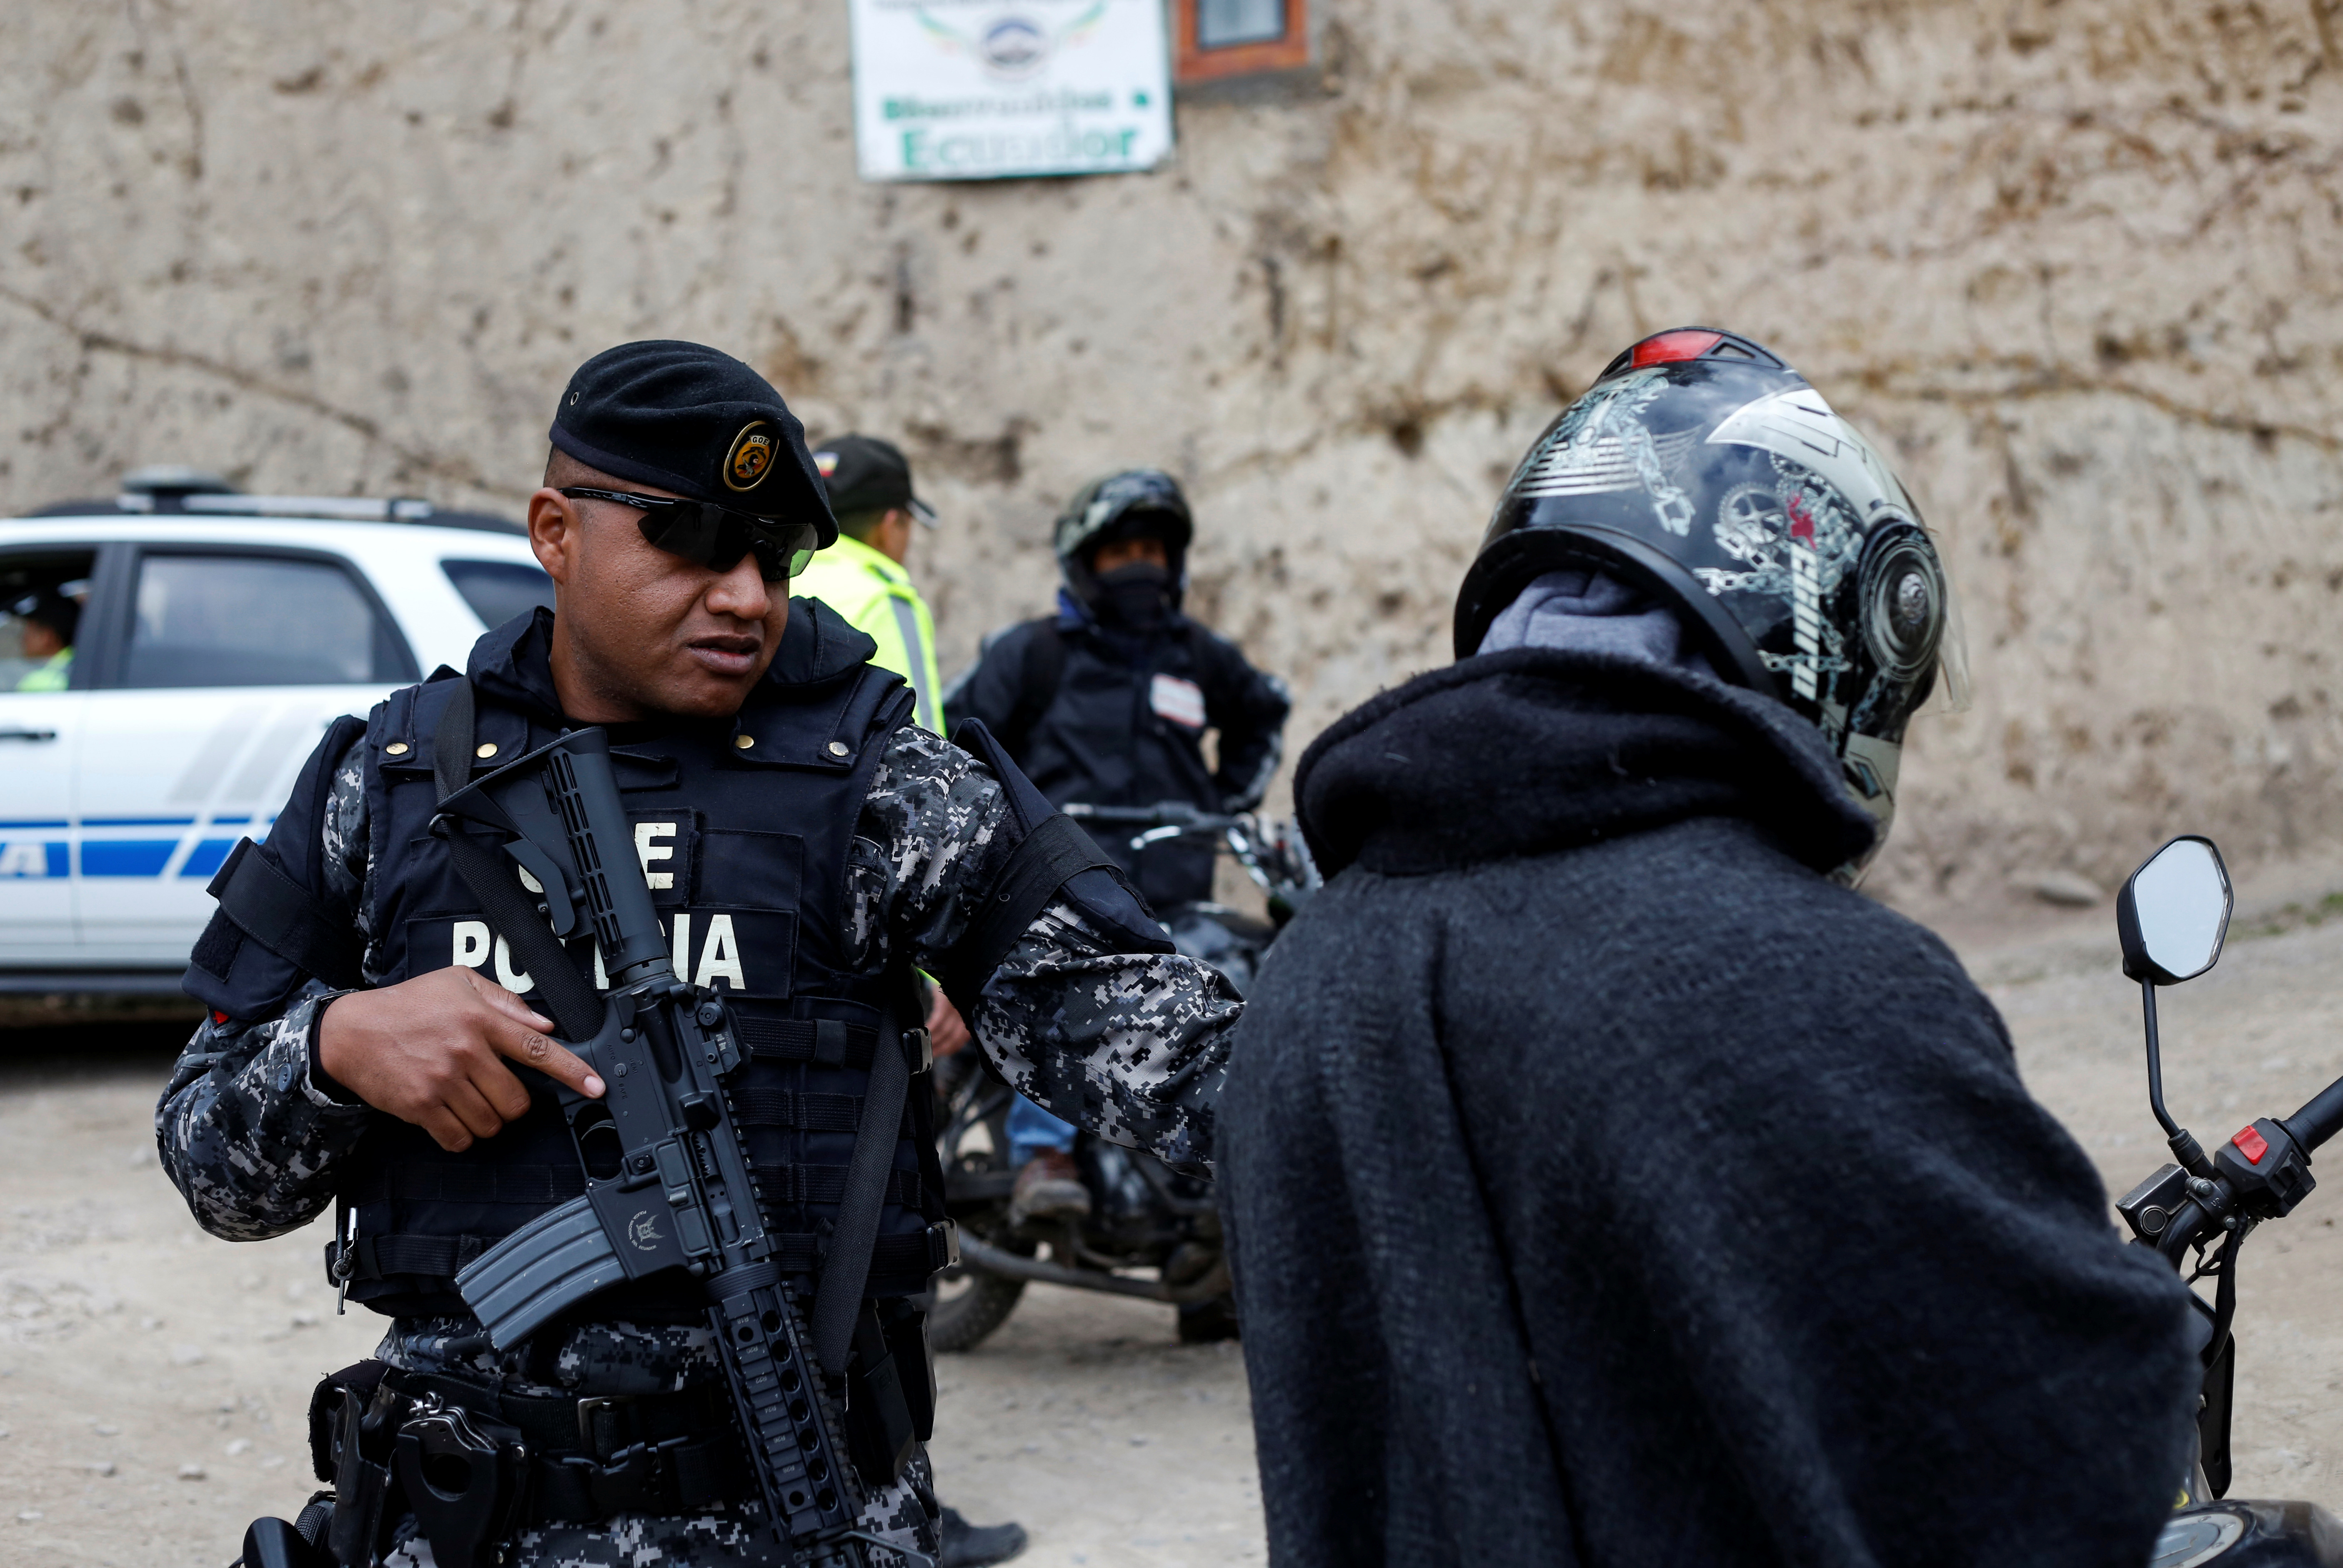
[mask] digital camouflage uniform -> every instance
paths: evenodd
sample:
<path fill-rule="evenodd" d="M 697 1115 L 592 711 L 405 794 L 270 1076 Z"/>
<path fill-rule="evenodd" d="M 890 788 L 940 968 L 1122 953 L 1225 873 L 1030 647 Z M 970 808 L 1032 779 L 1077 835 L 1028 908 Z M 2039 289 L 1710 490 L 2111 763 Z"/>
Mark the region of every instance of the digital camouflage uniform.
<path fill-rule="evenodd" d="M 1054 903 L 1033 920 L 986 986 L 967 1020 L 980 1045 L 1012 1087 L 1061 1115 L 1192 1171 L 1210 1164 L 1213 1106 L 1226 1073 L 1227 1037 L 1242 1004 L 1219 972 L 1185 956 L 1118 953 L 1069 903 Z M 230 1241 L 272 1238 L 309 1222 L 335 1199 L 337 1170 L 378 1112 L 346 1099 L 314 1069 L 317 1018 L 337 992 L 316 981 L 273 1018 L 207 1020 L 188 1043 L 156 1111 L 161 1161 L 205 1229 Z M 1013 838 L 1002 789 L 981 763 L 932 734 L 906 724 L 890 738 L 860 814 L 848 868 L 848 940 L 858 969 L 874 971 L 895 956 L 934 969 L 966 930 Z M 528 1343 L 496 1353 L 473 1319 L 395 1319 L 377 1353 L 398 1369 L 457 1372 L 522 1394 L 675 1391 L 723 1379 L 706 1328 L 607 1322 L 574 1327 L 556 1352 Z M 602 1568 L 659 1560 L 742 1564 L 785 1561 L 752 1502 L 698 1518 L 615 1517 L 591 1525 L 553 1525 L 526 1532 L 511 1563 Z M 372 865 L 359 742 L 339 759 L 323 820 L 327 912 L 347 920 L 366 936 L 365 978 L 378 982 L 375 932 L 363 930 Z M 923 1454 L 870 1501 L 865 1522 L 874 1532 L 933 1553 L 936 1511 Z M 430 1563 L 429 1548 L 417 1539 L 394 1560 L 403 1568 Z"/>

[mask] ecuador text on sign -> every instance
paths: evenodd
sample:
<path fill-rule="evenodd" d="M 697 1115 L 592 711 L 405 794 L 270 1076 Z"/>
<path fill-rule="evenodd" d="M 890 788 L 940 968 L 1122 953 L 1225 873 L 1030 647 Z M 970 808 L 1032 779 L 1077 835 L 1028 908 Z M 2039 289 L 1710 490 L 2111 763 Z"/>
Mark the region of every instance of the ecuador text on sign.
<path fill-rule="evenodd" d="M 954 179 L 1136 171 L 1154 166 L 1171 151 L 1167 41 L 1158 0 L 852 0 L 855 95 L 860 170 L 870 179 Z"/>

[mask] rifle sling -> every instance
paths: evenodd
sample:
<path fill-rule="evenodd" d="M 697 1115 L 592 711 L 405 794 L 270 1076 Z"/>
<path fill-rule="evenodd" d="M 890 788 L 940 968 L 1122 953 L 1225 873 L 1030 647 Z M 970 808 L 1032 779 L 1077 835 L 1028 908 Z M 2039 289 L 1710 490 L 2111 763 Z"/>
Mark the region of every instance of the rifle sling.
<path fill-rule="evenodd" d="M 504 938 L 516 960 L 533 981 L 547 1011 L 553 1016 L 562 1038 L 572 1042 L 591 1041 L 599 1031 L 605 1013 L 604 1002 L 552 932 L 509 866 L 450 818 L 434 821 L 459 877 L 479 902 L 492 930 Z M 468 678 L 463 678 L 451 697 L 434 736 L 434 778 L 443 799 L 468 782 L 475 708 Z"/>
<path fill-rule="evenodd" d="M 867 1284 L 907 1099 L 911 1073 L 902 1038 L 902 1008 L 900 1002 L 883 1009 L 880 1040 L 872 1057 L 860 1121 L 847 1171 L 845 1188 L 818 1284 L 810 1318 L 814 1356 L 827 1377 L 841 1377 Z M 909 974 L 898 966 L 897 990 L 909 991 Z"/>

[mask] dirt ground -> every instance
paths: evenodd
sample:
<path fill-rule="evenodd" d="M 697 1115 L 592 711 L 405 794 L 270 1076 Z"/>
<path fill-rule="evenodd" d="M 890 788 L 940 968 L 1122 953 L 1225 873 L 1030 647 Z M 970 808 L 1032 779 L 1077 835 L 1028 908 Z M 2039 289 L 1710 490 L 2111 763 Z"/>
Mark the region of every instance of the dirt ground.
<path fill-rule="evenodd" d="M 253 1514 L 296 1510 L 307 1491 L 302 1417 L 316 1376 L 367 1354 L 376 1326 L 363 1314 L 337 1317 L 318 1264 L 321 1228 L 261 1245 L 228 1246 L 199 1233 L 156 1169 L 148 1131 L 153 1096 L 168 1065 L 156 1031 L 89 1027 L 75 1034 L 0 1035 L 0 1141 L 9 1170 L 0 1212 L 0 1565 L 226 1563 Z M 943 1413 L 934 1450 L 943 1495 L 979 1521 L 1022 1520 L 1037 1566 L 1252 1564 L 1264 1555 L 1245 1385 L 1236 1347 L 1180 1348 L 1165 1309 L 1035 1286 L 1007 1327 L 975 1352 L 942 1361 Z M 2164 999 L 2167 1079 L 2174 1111 L 2209 1144 L 2257 1114 L 2285 1114 L 2343 1067 L 2343 923 L 2315 905 L 2241 924 L 2218 970 Z M 2012 1022 L 2029 1083 L 2076 1131 L 2117 1192 L 2160 1162 L 2164 1150 L 2144 1104 L 2136 992 L 2116 972 L 2105 907 L 1966 940 L 1962 948 Z M 2257 1238 L 2242 1274 L 2237 1494 L 2306 1496 L 2343 1510 L 2343 1191 L 2331 1191 Z"/>

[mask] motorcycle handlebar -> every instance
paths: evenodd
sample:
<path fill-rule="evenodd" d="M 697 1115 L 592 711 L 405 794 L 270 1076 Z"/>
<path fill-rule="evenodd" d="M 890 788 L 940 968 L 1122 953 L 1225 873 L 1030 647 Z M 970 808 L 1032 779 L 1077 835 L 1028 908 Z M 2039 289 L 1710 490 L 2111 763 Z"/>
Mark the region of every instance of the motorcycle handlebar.
<path fill-rule="evenodd" d="M 2182 1202 L 2174 1211 L 2165 1229 L 2151 1240 L 2151 1244 L 2167 1261 L 2179 1268 L 2189 1247 L 2203 1234 L 2208 1234 L 2208 1217 L 2201 1203 L 2192 1198 Z"/>
<path fill-rule="evenodd" d="M 2339 1078 L 2281 1123 L 2288 1134 L 2306 1153 L 2324 1143 L 2343 1129 L 2343 1078 Z"/>

